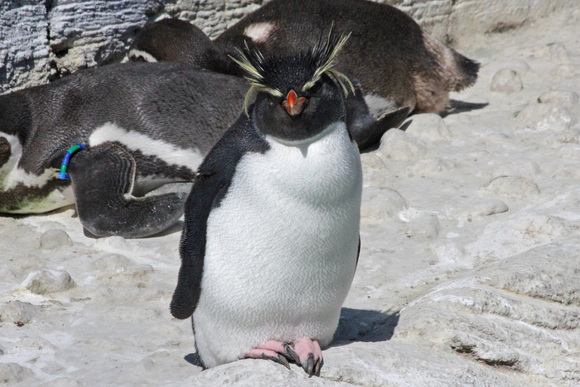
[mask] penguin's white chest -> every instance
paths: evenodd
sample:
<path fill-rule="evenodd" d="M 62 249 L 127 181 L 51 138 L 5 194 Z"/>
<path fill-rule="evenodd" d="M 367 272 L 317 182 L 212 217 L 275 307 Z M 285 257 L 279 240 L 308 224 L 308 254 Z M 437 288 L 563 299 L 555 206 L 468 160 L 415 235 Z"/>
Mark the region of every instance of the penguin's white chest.
<path fill-rule="evenodd" d="M 307 145 L 289 147 L 269 138 L 271 148 L 264 154 L 247 154 L 240 160 L 227 194 L 209 216 L 207 226 L 207 238 L 201 297 L 194 316 L 196 344 L 204 362 L 209 366 L 231 361 L 262 341 L 270 339 L 292 341 L 302 337 L 318 338 L 324 346 L 330 341 L 338 323 L 340 310 L 354 275 L 358 250 L 362 175 L 358 148 L 350 140 L 344 123 L 337 123 L 327 129 L 324 136 Z"/>

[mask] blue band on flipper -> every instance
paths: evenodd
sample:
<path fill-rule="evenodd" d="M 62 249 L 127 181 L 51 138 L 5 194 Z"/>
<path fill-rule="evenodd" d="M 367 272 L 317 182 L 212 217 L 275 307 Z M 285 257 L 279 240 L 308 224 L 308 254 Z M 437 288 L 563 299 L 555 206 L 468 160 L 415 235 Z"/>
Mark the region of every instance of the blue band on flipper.
<path fill-rule="evenodd" d="M 77 143 L 77 144 L 68 149 L 62 161 L 60 171 L 58 175 L 58 178 L 63 180 L 70 179 L 70 177 L 66 172 L 67 167 L 69 163 L 70 159 L 72 155 L 73 154 L 79 150 L 86 150 L 85 146 Z"/>

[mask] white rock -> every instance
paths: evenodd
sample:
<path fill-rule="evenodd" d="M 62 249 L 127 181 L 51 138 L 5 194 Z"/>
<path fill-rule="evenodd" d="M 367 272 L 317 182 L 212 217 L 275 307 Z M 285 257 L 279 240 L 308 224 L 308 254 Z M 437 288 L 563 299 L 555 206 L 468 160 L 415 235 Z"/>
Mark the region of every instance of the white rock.
<path fill-rule="evenodd" d="M 493 179 L 482 187 L 482 190 L 490 194 L 515 199 L 523 199 L 540 194 L 540 190 L 536 184 L 531 179 L 519 176 L 500 176 Z"/>
<path fill-rule="evenodd" d="M 0 278 L 2 278 L 6 281 L 10 281 L 11 282 L 16 279 L 16 275 L 11 268 L 10 268 L 6 265 L 0 265 Z"/>
<path fill-rule="evenodd" d="M 40 240 L 40 246 L 41 250 L 52 250 L 61 249 L 73 246 L 73 242 L 69 235 L 65 231 L 56 229 L 52 229 L 45 232 L 41 235 Z"/>
<path fill-rule="evenodd" d="M 407 204 L 401 193 L 389 188 L 379 188 L 373 187 L 363 189 L 363 198 L 361 212 L 361 224 L 375 225 L 380 224 L 386 220 L 395 218 L 400 212 L 407 208 Z"/>
<path fill-rule="evenodd" d="M 437 238 L 439 234 L 440 230 L 440 224 L 437 215 L 430 213 L 421 213 L 420 215 L 415 217 L 411 219 L 407 222 L 407 235 L 412 238 L 419 240 L 433 240 Z"/>
<path fill-rule="evenodd" d="M 506 93 L 507 94 L 517 92 L 523 89 L 523 83 L 521 78 L 517 71 L 513 69 L 509 68 L 504 68 L 497 71 L 493 76 L 491 81 L 490 90 L 496 92 Z"/>
<path fill-rule="evenodd" d="M 76 285 L 68 272 L 61 270 L 41 270 L 39 271 L 31 272 L 21 285 L 23 287 L 27 289 L 33 293 L 41 295 L 60 292 L 68 290 L 76 286 Z"/>
<path fill-rule="evenodd" d="M 466 202 L 458 204 L 459 206 L 451 210 L 451 216 L 458 220 L 470 222 L 481 218 L 501 213 L 507 212 L 509 208 L 506 203 L 498 199 L 488 199 L 478 198 L 469 200 Z"/>
<path fill-rule="evenodd" d="M 125 256 L 120 254 L 108 254 L 98 259 L 91 263 L 91 267 L 97 270 L 114 270 L 127 267 L 132 265 L 135 263 Z"/>
<path fill-rule="evenodd" d="M 144 278 L 155 271 L 152 266 L 147 264 L 141 264 L 139 265 L 132 265 L 125 267 L 119 267 L 113 270 L 106 270 L 95 275 L 95 278 L 100 279 L 127 279 L 140 280 Z"/>
<path fill-rule="evenodd" d="M 80 386 L 79 382 L 74 379 L 70 377 L 61 377 L 63 378 L 58 378 L 54 380 L 47 384 L 47 387 L 75 387 Z"/>
<path fill-rule="evenodd" d="M 553 179 L 560 180 L 580 180 L 580 169 L 577 164 L 567 164 L 560 167 L 552 176 Z"/>
<path fill-rule="evenodd" d="M 505 258 L 551 242 L 569 235 L 569 229 L 565 222 L 556 216 L 551 216 L 525 213 L 521 214 L 518 213 L 507 219 L 501 219 L 487 223 L 482 233 L 479 234 L 477 240 L 465 246 L 465 251 L 471 258 L 484 262 L 496 260 Z"/>
<path fill-rule="evenodd" d="M 559 157 L 566 158 L 564 159 L 580 160 L 580 145 L 576 144 L 565 144 L 563 145 L 557 149 L 557 153 Z"/>
<path fill-rule="evenodd" d="M 21 339 L 15 344 L 15 348 L 22 349 L 33 349 L 36 351 L 52 351 L 56 349 L 56 346 L 46 339 L 39 336 L 34 337 L 25 337 Z"/>
<path fill-rule="evenodd" d="M 522 75 L 532 71 L 532 69 L 528 63 L 528 62 L 520 58 L 511 58 L 511 59 L 503 61 L 499 64 L 504 68 L 508 68 L 514 70 L 519 74 Z"/>
<path fill-rule="evenodd" d="M 0 322 L 12 322 L 18 326 L 22 326 L 28 323 L 37 317 L 41 312 L 41 308 L 26 302 L 22 302 L 17 300 L 14 300 L 4 305 L 0 306 Z"/>
<path fill-rule="evenodd" d="M 561 104 L 544 104 L 532 103 L 527 106 L 518 114 L 517 118 L 525 127 L 533 130 L 544 131 L 550 130 L 551 131 L 574 126 L 578 122 L 575 116 L 571 111 Z"/>
<path fill-rule="evenodd" d="M 407 167 L 405 171 L 408 176 L 427 176 L 442 172 L 448 171 L 453 169 L 457 167 L 457 163 L 449 159 L 437 157 L 433 159 L 425 159 L 417 161 L 416 163 L 409 167 Z"/>
<path fill-rule="evenodd" d="M 561 43 L 550 44 L 549 49 L 550 59 L 555 62 L 563 64 L 568 64 L 571 62 L 565 45 Z"/>
<path fill-rule="evenodd" d="M 421 158 L 427 153 L 427 147 L 424 142 L 401 130 L 397 129 L 391 129 L 386 132 L 381 139 L 381 143 L 377 152 L 381 156 L 395 160 L 401 161 L 414 160 Z"/>
<path fill-rule="evenodd" d="M 578 104 L 579 96 L 577 92 L 568 90 L 550 90 L 543 93 L 538 99 L 538 103 L 556 103 L 561 104 L 570 109 L 571 108 Z"/>
<path fill-rule="evenodd" d="M 102 248 L 109 249 L 116 249 L 132 251 L 134 248 L 124 237 L 117 235 L 103 238 L 99 238 L 95 243 Z"/>
<path fill-rule="evenodd" d="M 556 78 L 565 78 L 563 79 L 571 78 L 578 74 L 579 72 L 577 68 L 577 67 L 572 64 L 561 64 L 554 69 L 553 74 Z"/>
<path fill-rule="evenodd" d="M 23 367 L 16 363 L 0 363 L 0 382 L 9 384 L 13 384 L 21 382 L 28 376 L 30 376 L 32 373 L 30 369 Z"/>
<path fill-rule="evenodd" d="M 566 375 L 578 375 L 580 368 L 576 363 L 568 360 L 580 347 L 580 338 L 574 330 L 578 329 L 580 296 L 577 284 L 578 278 L 575 262 L 569 258 L 580 252 L 576 243 L 543 246 L 469 272 L 456 280 L 441 284 L 412 302 L 401 311 L 399 321 L 391 341 L 396 342 L 415 338 L 428 341 L 436 346 L 445 344 L 460 355 L 486 366 L 500 367 L 546 378 L 557 383 L 567 380 Z"/>
<path fill-rule="evenodd" d="M 532 179 L 540 175 L 542 171 L 540 165 L 536 161 L 528 159 L 514 159 L 512 160 L 508 160 L 504 163 L 495 167 L 492 169 L 494 177 L 503 176 L 519 176 L 528 178 Z"/>
<path fill-rule="evenodd" d="M 436 141 L 447 141 L 451 139 L 451 132 L 442 118 L 437 114 L 429 113 L 431 114 L 420 114 L 414 115 L 409 119 L 410 124 L 405 131 L 407 133 L 418 139 L 425 141 L 427 144 Z"/>

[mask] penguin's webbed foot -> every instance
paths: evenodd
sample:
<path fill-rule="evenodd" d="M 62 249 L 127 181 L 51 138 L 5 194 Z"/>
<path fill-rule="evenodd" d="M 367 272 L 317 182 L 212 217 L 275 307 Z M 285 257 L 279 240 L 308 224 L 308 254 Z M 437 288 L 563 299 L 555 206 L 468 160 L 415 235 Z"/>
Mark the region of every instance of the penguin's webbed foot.
<path fill-rule="evenodd" d="M 134 197 L 132 193 L 136 171 L 136 162 L 128 151 L 115 143 L 103 143 L 75 155 L 69 167 L 78 215 L 85 229 L 95 236 L 107 236 L 118 235 L 128 238 L 146 237 L 163 231 L 176 223 L 183 213 L 184 205 L 188 195 L 187 189 L 174 184 L 164 189 L 159 189 L 143 197 Z"/>
<path fill-rule="evenodd" d="M 320 375 L 320 371 L 324 363 L 321 348 L 318 341 L 307 338 L 303 338 L 294 343 L 294 350 L 298 357 L 297 364 L 300 364 L 306 373 L 310 376 L 314 375 L 318 376 Z"/>
<path fill-rule="evenodd" d="M 312 340 L 308 338 L 302 338 L 293 345 L 273 340 L 270 340 L 263 344 L 249 351 L 243 358 L 261 359 L 272 360 L 289 368 L 289 361 L 301 366 L 309 376 L 320 376 L 320 371 L 323 365 L 323 359 L 320 345 L 316 340 Z"/>

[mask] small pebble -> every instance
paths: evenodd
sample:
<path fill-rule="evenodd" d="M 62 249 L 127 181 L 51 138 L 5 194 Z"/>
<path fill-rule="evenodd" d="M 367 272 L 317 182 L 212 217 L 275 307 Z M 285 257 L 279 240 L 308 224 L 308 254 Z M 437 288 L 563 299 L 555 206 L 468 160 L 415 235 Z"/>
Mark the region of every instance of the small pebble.
<path fill-rule="evenodd" d="M 0 382 L 8 384 L 18 383 L 24 380 L 28 376 L 32 374 L 31 370 L 27 368 L 23 367 L 18 364 L 14 363 L 0 363 Z"/>
<path fill-rule="evenodd" d="M 52 250 L 64 248 L 73 246 L 73 242 L 69 235 L 65 231 L 56 229 L 52 229 L 45 232 L 41 235 L 40 240 L 40 248 L 43 250 Z"/>
<path fill-rule="evenodd" d="M 429 113 L 431 114 L 421 114 L 413 115 L 410 119 L 410 124 L 405 132 L 420 140 L 422 140 L 428 143 L 436 141 L 447 141 L 451 139 L 451 132 L 442 118 L 437 114 Z"/>
<path fill-rule="evenodd" d="M 579 101 L 579 97 L 578 93 L 574 91 L 564 90 L 551 90 L 543 93 L 538 99 L 538 103 L 558 103 L 563 105 L 568 108 L 572 108 L 573 106 L 577 105 Z"/>
<path fill-rule="evenodd" d="M 497 71 L 493 76 L 491 82 L 490 90 L 495 92 L 499 92 L 508 94 L 512 93 L 517 92 L 523 89 L 523 83 L 521 78 L 517 71 L 513 69 L 509 68 L 504 68 Z"/>
<path fill-rule="evenodd" d="M 550 131 L 559 130 L 574 126 L 578 121 L 572 112 L 564 106 L 560 104 L 536 103 L 532 103 L 527 106 L 518 114 L 517 118 L 526 128 L 539 131 Z"/>
<path fill-rule="evenodd" d="M 67 271 L 57 270 L 41 270 L 39 271 L 31 272 L 21 285 L 33 293 L 40 295 L 65 291 L 77 286 Z"/>
<path fill-rule="evenodd" d="M 384 157 L 399 161 L 416 160 L 423 157 L 427 152 L 427 147 L 424 142 L 401 130 L 397 129 L 391 129 L 385 133 L 381 139 L 381 143 L 377 153 Z"/>
<path fill-rule="evenodd" d="M 32 321 L 41 312 L 41 308 L 26 302 L 22 302 L 17 300 L 14 300 L 0 307 L 0 322 L 11 322 L 19 326 L 23 326 L 28 323 Z"/>
<path fill-rule="evenodd" d="M 530 179 L 518 176 L 499 176 L 483 186 L 482 189 L 486 192 L 496 195 L 516 199 L 522 199 L 539 194 L 540 190 L 536 184 Z"/>

